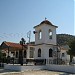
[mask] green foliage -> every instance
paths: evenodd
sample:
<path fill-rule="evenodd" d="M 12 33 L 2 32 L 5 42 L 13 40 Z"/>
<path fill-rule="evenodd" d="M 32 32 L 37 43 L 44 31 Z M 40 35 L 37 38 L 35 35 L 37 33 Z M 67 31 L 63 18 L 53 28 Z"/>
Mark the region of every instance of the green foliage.
<path fill-rule="evenodd" d="M 24 45 L 26 41 L 25 40 L 24 38 L 21 38 L 20 44 L 23 45 Z"/>
<path fill-rule="evenodd" d="M 70 62 L 72 62 L 73 55 L 74 57 L 75 55 L 75 36 L 66 34 L 57 34 L 57 44 L 62 45 L 69 45 L 70 49 L 66 52 L 70 55 Z"/>
<path fill-rule="evenodd" d="M 73 40 L 70 42 L 69 41 L 69 46 L 70 48 L 68 52 L 68 54 L 72 55 L 70 56 L 75 56 L 75 39 Z"/>
<path fill-rule="evenodd" d="M 0 62 L 6 62 L 6 53 L 2 53 L 1 46 L 0 47 Z"/>
<path fill-rule="evenodd" d="M 23 52 L 21 55 L 19 52 L 19 64 L 23 65 Z M 25 43 L 26 42 L 24 38 L 21 38 L 20 44 L 22 45 L 22 49 L 23 51 L 23 46 Z"/>
<path fill-rule="evenodd" d="M 1 50 L 0 51 L 0 60 L 2 56 Z"/>
<path fill-rule="evenodd" d="M 0 51 L 0 62 L 6 62 L 6 54 L 1 52 L 1 49 Z"/>
<path fill-rule="evenodd" d="M 66 45 L 67 44 L 68 46 L 69 42 L 70 42 L 75 39 L 75 36 L 67 34 L 57 34 L 57 44 L 62 45 Z"/>
<path fill-rule="evenodd" d="M 75 55 L 75 39 L 73 39 L 70 43 L 69 41 L 69 46 L 70 48 L 67 53 L 70 55 L 70 62 L 72 62 L 73 55 L 74 57 Z"/>

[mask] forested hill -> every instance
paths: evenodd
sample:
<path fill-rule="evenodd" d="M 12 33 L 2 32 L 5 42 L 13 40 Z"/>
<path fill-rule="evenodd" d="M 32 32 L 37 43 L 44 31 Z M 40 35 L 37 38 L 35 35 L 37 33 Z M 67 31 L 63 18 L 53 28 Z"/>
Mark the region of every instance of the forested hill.
<path fill-rule="evenodd" d="M 75 39 L 75 36 L 67 34 L 57 34 L 57 44 L 62 45 L 68 44 L 68 43 L 74 39 Z"/>

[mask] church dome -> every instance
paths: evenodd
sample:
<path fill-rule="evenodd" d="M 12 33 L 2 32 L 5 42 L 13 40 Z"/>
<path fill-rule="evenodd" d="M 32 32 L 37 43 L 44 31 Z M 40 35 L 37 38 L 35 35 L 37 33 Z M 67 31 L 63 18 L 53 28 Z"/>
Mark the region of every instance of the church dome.
<path fill-rule="evenodd" d="M 39 24 L 47 24 L 52 25 L 52 23 L 50 21 L 46 20 L 43 21 Z"/>

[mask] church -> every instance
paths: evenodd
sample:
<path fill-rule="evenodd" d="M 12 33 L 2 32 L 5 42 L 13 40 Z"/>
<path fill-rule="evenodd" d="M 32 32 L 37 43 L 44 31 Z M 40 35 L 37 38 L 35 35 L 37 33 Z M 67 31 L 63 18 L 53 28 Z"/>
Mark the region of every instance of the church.
<path fill-rule="evenodd" d="M 19 43 L 5 42 L 4 41 L 1 45 L 3 51 L 4 49 L 6 52 L 6 56 L 14 57 L 15 59 L 15 63 L 18 63 L 18 59 L 20 55 L 23 57 L 23 63 L 29 62 L 27 63 L 31 62 L 29 63 L 36 64 L 43 64 L 47 65 L 52 64 L 58 64 L 60 57 L 60 50 L 58 48 L 56 37 L 56 28 L 58 28 L 58 26 L 53 25 L 51 22 L 45 19 L 46 20 L 42 21 L 39 25 L 34 26 L 35 31 L 33 31 L 33 32 L 35 36 L 35 43 L 31 43 L 31 42 L 28 44 L 23 45 L 23 49 L 21 49 L 22 47 Z M 33 62 L 35 62 L 35 63 L 31 63 Z"/>
<path fill-rule="evenodd" d="M 57 26 L 53 25 L 52 23 L 47 20 L 42 21 L 39 25 L 35 26 L 34 25 L 35 33 L 34 31 L 35 35 L 35 48 L 34 59 L 37 59 L 35 58 L 40 59 L 46 59 L 46 64 L 57 63 L 57 49 L 56 36 L 56 30 Z"/>

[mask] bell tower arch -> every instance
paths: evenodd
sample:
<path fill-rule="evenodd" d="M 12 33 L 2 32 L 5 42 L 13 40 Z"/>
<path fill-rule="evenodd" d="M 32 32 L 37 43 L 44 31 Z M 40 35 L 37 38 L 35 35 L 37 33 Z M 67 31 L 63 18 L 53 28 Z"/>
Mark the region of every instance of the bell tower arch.
<path fill-rule="evenodd" d="M 53 25 L 50 21 L 46 20 L 43 21 L 38 25 L 34 27 L 35 29 L 35 44 L 42 44 L 43 43 L 56 45 L 56 30 L 57 26 Z"/>

